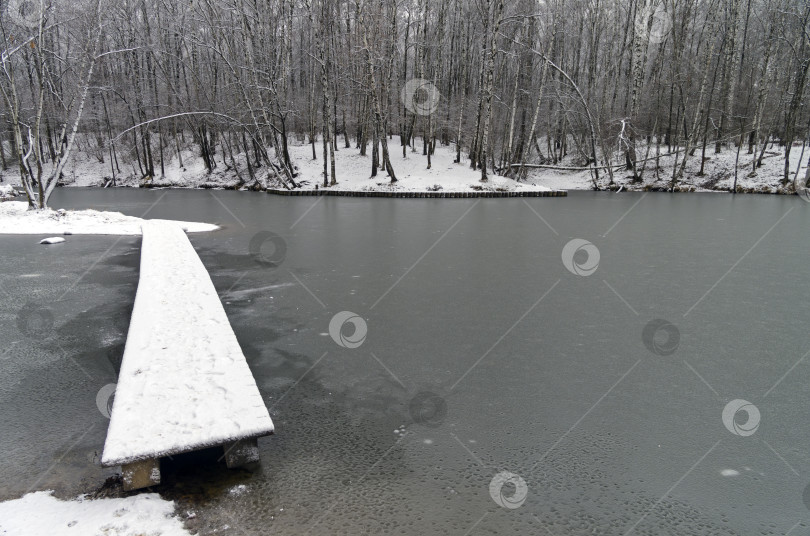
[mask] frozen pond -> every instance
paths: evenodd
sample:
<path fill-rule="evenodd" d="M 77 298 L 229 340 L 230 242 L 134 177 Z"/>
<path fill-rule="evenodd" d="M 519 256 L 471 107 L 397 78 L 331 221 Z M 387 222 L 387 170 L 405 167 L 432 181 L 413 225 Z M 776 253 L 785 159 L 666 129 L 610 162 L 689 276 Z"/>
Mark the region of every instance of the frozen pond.
<path fill-rule="evenodd" d="M 618 194 L 571 192 L 568 198 L 447 200 L 279 197 L 240 192 L 59 189 L 53 206 L 121 211 L 130 215 L 222 223 L 224 230 L 189 237 L 211 275 L 276 426 L 276 435 L 259 440 L 263 466 L 256 472 L 226 470 L 224 462 L 177 459 L 160 492 L 197 514 L 188 526 L 210 534 L 624 534 L 805 534 L 810 514 L 808 434 L 810 395 L 808 391 L 810 288 L 807 284 L 810 206 L 796 197 L 707 194 Z M 97 407 L 97 392 L 116 379 L 138 277 L 139 237 L 70 236 L 65 244 L 40 247 L 37 236 L 0 236 L 0 367 L 0 499 L 15 498 L 32 489 L 54 489 L 63 497 L 97 488 L 111 472 L 98 466 L 108 421 Z M 355 312 L 360 334 L 349 327 L 330 336 L 330 321 L 342 311 Z M 52 314 L 53 328 L 37 339 L 35 319 Z M 584 246 L 564 263 L 562 250 L 574 238 Z M 492 497 L 502 472 L 517 475 Z M 273 240 L 287 249 L 271 251 Z"/>

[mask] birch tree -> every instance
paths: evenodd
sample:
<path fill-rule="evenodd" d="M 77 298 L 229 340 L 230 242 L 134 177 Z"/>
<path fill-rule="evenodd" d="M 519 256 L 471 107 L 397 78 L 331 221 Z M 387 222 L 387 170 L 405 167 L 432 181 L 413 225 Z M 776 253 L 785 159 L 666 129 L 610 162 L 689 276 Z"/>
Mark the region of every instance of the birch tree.
<path fill-rule="evenodd" d="M 101 24 L 101 1 L 95 0 L 81 16 L 82 23 L 61 33 L 70 35 L 70 43 L 74 45 L 79 57 L 68 63 L 63 73 L 72 83 L 56 83 L 55 73 L 48 68 L 50 55 L 58 55 L 62 50 L 45 50 L 46 37 L 60 27 L 58 21 L 63 15 L 43 0 L 39 0 L 39 5 L 33 9 L 34 18 L 29 14 L 16 20 L 18 26 L 16 30 L 27 36 L 19 45 L 7 18 L 2 19 L 3 49 L 1 59 L 3 74 L 0 90 L 9 113 L 15 151 L 17 156 L 21 181 L 31 209 L 45 209 L 71 155 L 87 100 L 88 93 L 96 64 L 99 58 L 97 54 L 102 31 Z M 47 102 L 46 95 L 61 105 L 58 111 L 61 121 L 52 160 L 46 167 L 46 156 L 40 143 Z M 32 67 L 37 76 L 29 78 L 33 108 L 31 117 L 24 117 L 20 96 L 23 72 Z M 22 51 L 29 49 L 32 65 L 21 63 Z M 33 28 L 25 28 L 25 22 L 36 22 Z M 76 85 L 72 91 L 67 86 Z"/>

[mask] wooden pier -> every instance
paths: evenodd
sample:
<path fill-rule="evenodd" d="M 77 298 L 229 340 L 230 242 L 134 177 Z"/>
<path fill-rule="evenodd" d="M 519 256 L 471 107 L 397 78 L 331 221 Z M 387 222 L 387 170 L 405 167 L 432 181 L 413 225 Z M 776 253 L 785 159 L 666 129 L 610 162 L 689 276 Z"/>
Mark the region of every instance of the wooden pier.
<path fill-rule="evenodd" d="M 103 466 L 122 466 L 124 489 L 131 490 L 160 484 L 160 459 L 167 456 L 220 446 L 228 468 L 259 461 L 257 438 L 274 433 L 273 423 L 207 271 L 181 228 L 170 222 L 144 222 L 139 282 L 102 458 Z"/>

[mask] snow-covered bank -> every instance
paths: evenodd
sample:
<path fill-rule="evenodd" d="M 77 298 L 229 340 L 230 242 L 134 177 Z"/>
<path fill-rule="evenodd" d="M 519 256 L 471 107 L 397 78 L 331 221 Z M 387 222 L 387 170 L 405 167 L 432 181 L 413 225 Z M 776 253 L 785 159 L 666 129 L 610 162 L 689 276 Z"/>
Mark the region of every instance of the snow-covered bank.
<path fill-rule="evenodd" d="M 417 142 L 417 152 L 408 147 L 404 158 L 398 135 L 388 140 L 390 157 L 398 182 L 392 184 L 384 169 L 379 170 L 376 177 L 371 177 L 371 145 L 366 156 L 361 156 L 357 147 L 345 148 L 341 136 L 335 156 L 337 184 L 328 188 L 343 191 L 450 192 L 547 192 L 552 190 L 543 184 L 522 183 L 490 172 L 488 182 L 480 183 L 480 171 L 471 169 L 464 152 L 460 163 L 455 163 L 455 146 L 437 146 L 432 159 L 431 169 L 427 169 L 427 160 L 421 150 L 421 144 Z M 166 157 L 163 174 L 156 163 L 156 177 L 142 180 L 132 168 L 116 175 L 116 186 L 140 187 L 256 189 L 284 188 L 280 181 L 270 177 L 265 167 L 256 167 L 253 163 L 256 180 L 250 180 L 245 153 L 235 154 L 233 159 L 219 150 L 214 157 L 217 166 L 208 174 L 197 149 L 181 151 L 181 159 L 175 153 Z M 112 174 L 109 162 L 100 162 L 96 157 L 76 151 L 65 169 L 63 182 L 64 186 L 102 187 L 111 185 Z M 313 160 L 311 144 L 298 144 L 289 146 L 290 157 L 297 169 L 296 183 L 305 191 L 323 187 L 323 161 L 322 146 L 316 143 L 317 159 Z M 19 174 L 12 170 L 5 172 L 6 181 L 19 183 Z"/>
<path fill-rule="evenodd" d="M 541 184 L 523 183 L 491 173 L 487 182 L 480 182 L 480 171 L 472 170 L 468 162 L 454 163 L 455 151 L 450 147 L 437 147 L 431 163 L 431 169 L 427 169 L 427 159 L 419 152 L 412 152 L 409 147 L 403 159 L 400 142 L 396 139 L 388 144 L 392 152 L 390 157 L 398 181 L 392 184 L 385 171 L 379 171 L 376 177 L 370 178 L 371 161 L 369 156 L 361 156 L 355 148 L 342 148 L 335 154 L 337 185 L 327 187 L 331 190 L 368 192 L 375 191 L 414 192 L 547 192 L 553 189 Z M 297 181 L 302 189 L 310 190 L 323 187 L 323 162 L 321 153 L 318 160 L 311 160 L 311 146 L 291 147 L 291 155 L 299 166 L 300 177 Z"/>
<path fill-rule="evenodd" d="M 47 210 L 29 211 L 27 203 L 19 201 L 0 202 L 0 234 L 92 234 L 115 235 L 141 235 L 141 224 L 147 220 L 115 212 L 103 212 L 92 210 L 69 211 L 61 210 Z M 186 232 L 205 232 L 219 229 L 216 224 L 177 221 Z"/>
<path fill-rule="evenodd" d="M 582 168 L 582 156 L 574 151 L 552 165 L 553 169 L 531 168 L 525 181 L 516 181 L 490 172 L 489 182 L 480 183 L 480 171 L 471 169 L 464 150 L 459 163 L 455 163 L 455 145 L 437 145 L 430 170 L 418 139 L 415 152 L 409 147 L 404 158 L 398 136 L 388 139 L 391 161 L 399 182 L 391 184 L 385 170 L 379 170 L 376 177 L 371 177 L 371 145 L 366 156 L 361 156 L 354 144 L 346 149 L 341 135 L 335 157 L 337 184 L 327 188 L 338 191 L 381 192 L 539 192 L 559 190 L 593 190 L 591 171 Z M 190 145 L 180 153 L 167 151 L 162 171 L 156 162 L 157 177 L 142 179 L 133 166 L 122 164 L 116 175 L 115 186 L 183 188 L 268 189 L 283 189 L 283 185 L 263 166 L 258 167 L 252 154 L 254 181 L 249 176 L 247 158 L 244 152 L 230 156 L 218 146 L 214 159 L 216 166 L 209 174 L 204 166 L 197 147 Z M 737 165 L 737 191 L 763 193 L 793 193 L 792 184 L 782 185 L 785 148 L 771 143 L 765 152 L 761 167 L 752 173 L 753 156 L 744 145 L 737 161 L 737 148 L 730 146 L 715 155 L 713 145 L 707 149 L 704 167 L 701 174 L 701 147 L 689 158 L 683 177 L 676 185 L 676 191 L 730 191 L 734 182 L 734 169 Z M 638 169 L 642 174 L 642 181 L 633 181 L 630 172 L 618 165 L 614 169 L 614 184 L 610 186 L 610 177 L 605 168 L 600 169 L 599 190 L 618 189 L 622 187 L 624 191 L 669 190 L 676 156 L 666 151 L 677 151 L 679 162 L 683 154 L 678 147 L 656 147 L 654 143 L 650 147 L 640 142 L 637 147 Z M 62 185 L 67 186 L 94 187 L 112 186 L 112 172 L 109 161 L 100 162 L 96 154 L 75 152 L 65 169 Z M 323 189 L 323 156 L 320 142 L 316 143 L 316 159 L 312 158 L 312 146 L 291 140 L 290 155 L 298 174 L 295 180 L 303 190 Z M 797 169 L 801 179 L 807 170 L 806 162 L 810 152 L 797 145 L 792 148 L 790 160 L 791 182 Z M 2 173 L 6 183 L 19 184 L 19 174 L 14 168 Z M 623 160 L 618 150 L 614 155 L 614 165 Z M 537 162 L 536 152 L 531 160 Z M 546 147 L 542 140 L 538 146 Z"/>
<path fill-rule="evenodd" d="M 737 168 L 737 191 L 741 193 L 793 194 L 792 181 L 798 167 L 800 180 L 805 176 L 810 150 L 806 149 L 802 157 L 802 145 L 792 147 L 790 158 L 790 182 L 786 185 L 781 184 L 785 162 L 783 147 L 769 146 L 756 173 L 752 173 L 754 155 L 748 155 L 745 145 L 737 160 L 736 148 L 728 148 L 716 155 L 713 147 L 707 151 L 702 174 L 700 148 L 688 159 L 683 178 L 676 184 L 675 191 L 711 191 L 730 192 L 734 185 L 735 164 Z M 656 160 L 656 148 L 652 145 L 648 153 L 646 146 L 639 146 L 637 153 L 640 160 L 652 159 L 645 162 L 640 162 L 637 166 L 642 175 L 642 181 L 633 181 L 632 173 L 623 167 L 614 168 L 614 190 L 623 187 L 624 191 L 669 190 L 677 155 L 666 154 L 666 146 L 660 148 L 661 154 Z M 593 190 L 592 174 L 590 170 L 573 171 L 567 170 L 534 168 L 529 171 L 527 181 L 554 189 Z M 599 188 L 609 189 L 609 175 L 606 169 L 600 169 Z M 558 167 L 580 167 L 572 156 L 554 165 Z M 682 160 L 684 153 L 678 153 L 678 166 Z"/>
<path fill-rule="evenodd" d="M 96 535 L 119 536 L 188 536 L 192 533 L 185 530 L 181 521 L 174 515 L 175 503 L 161 499 L 157 493 L 141 494 L 125 498 L 88 499 L 84 495 L 70 501 L 62 501 L 52 496 L 53 491 L 41 491 L 28 494 L 21 498 L 0 503 L 0 534 L 11 536 L 87 536 Z"/>

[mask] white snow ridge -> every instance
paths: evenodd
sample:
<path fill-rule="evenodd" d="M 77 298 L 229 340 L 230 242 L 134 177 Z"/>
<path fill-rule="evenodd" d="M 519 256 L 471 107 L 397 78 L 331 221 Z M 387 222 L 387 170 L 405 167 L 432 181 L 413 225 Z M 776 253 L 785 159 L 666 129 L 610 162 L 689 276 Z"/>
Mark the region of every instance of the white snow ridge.
<path fill-rule="evenodd" d="M 147 536 L 190 536 L 190 532 L 185 530 L 180 519 L 174 516 L 175 503 L 161 499 L 157 493 L 146 493 L 124 498 L 91 500 L 83 496 L 71 501 L 62 501 L 52 496 L 53 491 L 41 491 L 27 494 L 22 498 L 0 503 L 0 534 L 11 536 Z"/>

